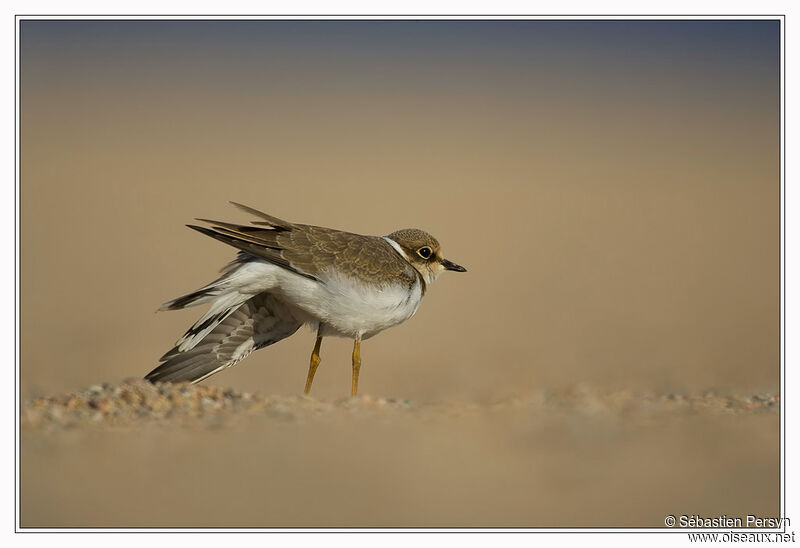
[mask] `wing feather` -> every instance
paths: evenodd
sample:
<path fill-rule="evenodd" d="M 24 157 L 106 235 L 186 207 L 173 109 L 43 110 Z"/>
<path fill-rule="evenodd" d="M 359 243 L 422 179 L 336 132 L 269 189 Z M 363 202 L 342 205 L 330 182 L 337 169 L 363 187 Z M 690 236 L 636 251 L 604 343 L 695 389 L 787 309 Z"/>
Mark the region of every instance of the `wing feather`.
<path fill-rule="evenodd" d="M 257 257 L 259 257 L 296 273 L 307 278 L 317 280 L 314 275 L 297 268 L 281 256 L 280 252 L 273 247 L 255 239 L 248 235 L 244 234 L 238 234 L 228 230 L 213 228 L 207 228 L 194 225 L 187 225 L 188 227 Z"/>
<path fill-rule="evenodd" d="M 235 206 L 266 221 L 255 221 L 247 225 L 204 219 L 198 219 L 210 224 L 210 228 L 187 224 L 191 228 L 234 247 L 252 256 L 260 258 L 305 277 L 323 283 L 326 270 L 333 268 L 343 271 L 367 283 L 375 283 L 376 279 L 385 279 L 413 284 L 417 276 L 412 265 L 393 249 L 386 241 L 379 237 L 362 235 L 316 226 L 290 223 L 252 208 L 232 202 Z"/>
<path fill-rule="evenodd" d="M 291 310 L 286 304 L 269 294 L 262 293 L 242 304 L 221 321 L 211 332 L 192 348 L 182 351 L 176 346 L 162 356 L 160 364 L 144 378 L 152 382 L 199 382 L 221 370 L 234 365 L 245 358 L 255 350 L 279 341 L 295 333 L 303 323 L 296 319 Z"/>

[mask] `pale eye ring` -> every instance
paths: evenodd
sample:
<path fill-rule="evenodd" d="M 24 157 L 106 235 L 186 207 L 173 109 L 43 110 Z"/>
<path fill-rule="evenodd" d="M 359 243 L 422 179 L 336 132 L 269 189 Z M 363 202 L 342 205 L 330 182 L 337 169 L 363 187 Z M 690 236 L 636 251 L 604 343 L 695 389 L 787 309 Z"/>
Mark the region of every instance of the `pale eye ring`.
<path fill-rule="evenodd" d="M 424 246 L 417 251 L 418 255 L 424 259 L 428 259 L 432 256 L 432 251 L 430 247 Z"/>

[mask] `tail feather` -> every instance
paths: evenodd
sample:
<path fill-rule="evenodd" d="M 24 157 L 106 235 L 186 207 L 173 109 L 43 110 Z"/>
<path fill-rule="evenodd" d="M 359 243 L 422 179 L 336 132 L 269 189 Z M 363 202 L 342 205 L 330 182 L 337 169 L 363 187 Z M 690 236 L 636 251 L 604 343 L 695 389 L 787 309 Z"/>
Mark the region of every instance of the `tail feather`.
<path fill-rule="evenodd" d="M 212 301 L 221 294 L 224 289 L 221 286 L 225 278 L 224 276 L 195 291 L 166 302 L 161 305 L 158 311 L 176 310 L 207 303 Z"/>
<path fill-rule="evenodd" d="M 180 352 L 189 350 L 202 340 L 241 305 L 259 292 L 268 288 L 270 284 L 258 283 L 267 279 L 264 275 L 264 267 L 273 268 L 272 266 L 245 253 L 240 253 L 235 260 L 223 268 L 223 274 L 220 278 L 193 292 L 164 303 L 159 310 L 175 310 L 210 303 L 210 307 L 184 334 L 175 345 Z"/>
<path fill-rule="evenodd" d="M 208 302 L 208 298 L 215 296 L 211 290 L 202 289 L 182 296 L 162 304 L 158 310 L 160 311 L 177 310 L 201 304 Z"/>

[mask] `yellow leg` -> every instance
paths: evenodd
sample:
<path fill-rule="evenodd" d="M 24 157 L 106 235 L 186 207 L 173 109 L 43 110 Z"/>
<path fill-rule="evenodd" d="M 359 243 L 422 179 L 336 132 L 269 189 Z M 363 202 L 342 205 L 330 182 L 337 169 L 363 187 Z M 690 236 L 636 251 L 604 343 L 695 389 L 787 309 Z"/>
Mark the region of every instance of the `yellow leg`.
<path fill-rule="evenodd" d="M 311 356 L 309 369 L 305 387 L 304 394 L 309 394 L 315 373 L 321 361 L 319 354 L 322 340 L 322 336 L 318 333 L 315 345 Z"/>
<path fill-rule="evenodd" d="M 351 394 L 353 397 L 357 395 L 359 373 L 361 365 L 360 346 L 360 341 L 355 339 L 354 344 L 352 359 L 352 389 Z"/>

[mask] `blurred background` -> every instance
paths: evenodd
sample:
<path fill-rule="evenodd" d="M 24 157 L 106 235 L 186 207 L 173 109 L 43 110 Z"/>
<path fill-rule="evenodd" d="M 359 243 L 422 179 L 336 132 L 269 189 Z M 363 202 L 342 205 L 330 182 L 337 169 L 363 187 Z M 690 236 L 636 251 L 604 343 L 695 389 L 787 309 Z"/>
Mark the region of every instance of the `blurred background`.
<path fill-rule="evenodd" d="M 146 374 L 203 310 L 154 313 L 161 303 L 211 282 L 235 250 L 183 227 L 197 217 L 248 222 L 227 200 L 244 203 L 287 220 L 379 236 L 407 226 L 425 229 L 440 239 L 446 257 L 468 268 L 468 274 L 445 273 L 429 291 L 416 317 L 362 345 L 361 393 L 428 401 L 489 400 L 579 384 L 655 392 L 717 390 L 749 393 L 779 389 L 780 29 L 776 21 L 27 21 L 21 22 L 21 391 L 26 399 Z M 253 392 L 300 394 L 315 336 L 307 329 L 204 382 Z M 326 338 L 312 396 L 340 398 L 349 392 L 351 341 Z"/>

